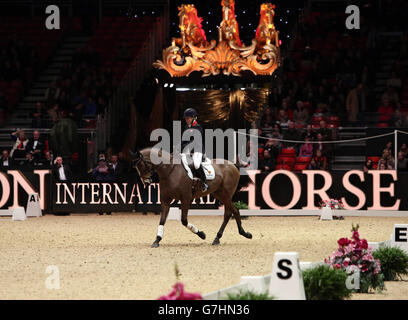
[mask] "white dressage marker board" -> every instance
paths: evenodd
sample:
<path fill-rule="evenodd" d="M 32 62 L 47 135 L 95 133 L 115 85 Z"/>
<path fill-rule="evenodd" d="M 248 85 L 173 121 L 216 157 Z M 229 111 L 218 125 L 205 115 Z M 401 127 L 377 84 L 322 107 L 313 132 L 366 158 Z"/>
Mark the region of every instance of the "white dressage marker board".
<path fill-rule="evenodd" d="M 22 221 L 26 220 L 26 214 L 24 208 L 20 207 L 19 208 L 11 209 L 12 215 L 12 220 L 15 221 Z"/>
<path fill-rule="evenodd" d="M 327 207 L 323 207 L 320 211 L 321 211 L 320 220 L 333 220 L 332 209 Z"/>
<path fill-rule="evenodd" d="M 180 221 L 181 219 L 181 210 L 177 207 L 170 207 L 168 215 L 167 220 L 176 220 Z"/>
<path fill-rule="evenodd" d="M 41 217 L 42 215 L 42 211 L 40 205 L 40 201 L 38 193 L 32 193 L 31 195 L 30 193 L 27 201 L 26 217 Z"/>
<path fill-rule="evenodd" d="M 297 252 L 277 252 L 275 254 L 269 289 L 269 295 L 270 295 L 279 300 L 306 300 L 303 281 L 302 272 L 300 266 L 299 257 Z"/>
<path fill-rule="evenodd" d="M 391 240 L 391 246 L 394 247 L 398 247 L 405 251 L 407 254 L 408 252 L 408 224 L 394 224 L 394 229 Z"/>

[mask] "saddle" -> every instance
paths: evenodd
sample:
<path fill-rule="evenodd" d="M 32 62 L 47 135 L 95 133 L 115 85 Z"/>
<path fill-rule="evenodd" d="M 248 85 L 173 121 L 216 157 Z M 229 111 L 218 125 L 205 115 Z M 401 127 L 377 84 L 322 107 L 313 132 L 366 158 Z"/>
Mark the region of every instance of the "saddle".
<path fill-rule="evenodd" d="M 205 175 L 207 180 L 209 181 L 214 179 L 215 177 L 215 171 L 210 159 L 207 157 L 204 158 L 201 164 L 204 170 Z M 191 163 L 191 168 L 189 165 L 185 154 L 181 154 L 182 163 L 190 179 L 194 180 L 194 176 L 193 173 L 195 170 L 194 166 Z"/>

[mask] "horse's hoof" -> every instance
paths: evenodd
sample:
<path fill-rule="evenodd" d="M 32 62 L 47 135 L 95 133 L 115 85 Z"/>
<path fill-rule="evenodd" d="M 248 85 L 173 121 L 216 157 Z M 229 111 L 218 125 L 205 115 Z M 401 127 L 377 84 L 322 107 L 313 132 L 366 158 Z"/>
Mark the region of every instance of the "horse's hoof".
<path fill-rule="evenodd" d="M 154 242 L 151 246 L 151 248 L 155 248 L 159 247 L 159 243 L 158 242 Z"/>
<path fill-rule="evenodd" d="M 215 238 L 212 244 L 213 245 L 219 245 L 220 243 L 219 239 L 217 238 Z"/>
<path fill-rule="evenodd" d="M 206 239 L 206 235 L 203 231 L 199 231 L 198 233 L 197 231 L 197 235 L 202 239 L 205 240 Z"/>
<path fill-rule="evenodd" d="M 245 236 L 247 239 L 252 239 L 252 234 L 248 232 L 247 233 L 246 231 Z"/>

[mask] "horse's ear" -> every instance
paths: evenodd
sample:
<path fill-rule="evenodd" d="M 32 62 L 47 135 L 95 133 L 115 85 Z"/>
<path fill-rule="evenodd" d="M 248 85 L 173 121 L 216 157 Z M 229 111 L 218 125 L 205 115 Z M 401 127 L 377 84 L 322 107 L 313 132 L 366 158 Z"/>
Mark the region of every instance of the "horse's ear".
<path fill-rule="evenodd" d="M 137 149 L 137 152 L 133 152 L 129 149 L 128 148 L 129 153 L 132 157 L 133 158 L 137 158 L 139 155 L 140 153 Z"/>

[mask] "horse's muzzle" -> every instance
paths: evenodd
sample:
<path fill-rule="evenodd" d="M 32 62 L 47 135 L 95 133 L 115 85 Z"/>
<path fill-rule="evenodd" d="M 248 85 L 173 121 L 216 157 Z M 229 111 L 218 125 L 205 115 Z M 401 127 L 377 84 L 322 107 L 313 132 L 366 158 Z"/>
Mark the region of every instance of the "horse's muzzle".
<path fill-rule="evenodd" d="M 147 179 L 143 179 L 144 184 L 147 186 L 149 186 L 152 182 L 151 178 L 145 178 Z"/>

